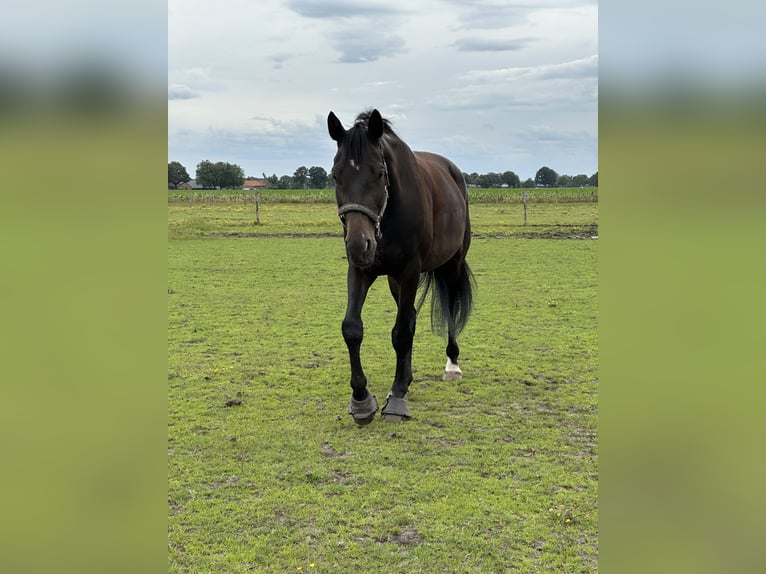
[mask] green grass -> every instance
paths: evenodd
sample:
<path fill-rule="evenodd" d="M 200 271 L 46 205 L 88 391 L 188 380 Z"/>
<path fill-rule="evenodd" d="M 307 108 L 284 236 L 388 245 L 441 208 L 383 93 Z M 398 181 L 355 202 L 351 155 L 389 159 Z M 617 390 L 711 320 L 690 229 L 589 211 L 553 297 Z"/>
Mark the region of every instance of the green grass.
<path fill-rule="evenodd" d="M 169 432 L 169 572 L 362 572 L 383 569 L 392 572 L 595 572 L 597 551 L 597 481 L 596 240 L 518 239 L 497 206 L 473 206 L 475 237 L 469 258 L 479 284 L 475 312 L 460 340 L 463 381 L 441 382 L 445 341 L 431 334 L 424 314 L 415 337 L 409 423 L 393 425 L 378 420 L 359 429 L 345 411 L 350 396 L 348 358 L 339 328 L 345 305 L 345 258 L 333 206 L 275 206 L 260 226 L 252 225 L 252 212 L 228 205 L 198 206 L 169 206 Z M 383 278 L 374 284 L 363 313 L 366 332 L 361 354 L 373 393 L 383 399 L 392 381 L 395 356 L 390 343 L 395 308 Z M 574 205 L 572 212 L 545 212 L 545 226 L 596 225 L 595 214 Z M 242 229 L 267 235 L 242 237 Z M 285 235 L 317 232 L 315 237 Z"/>
<path fill-rule="evenodd" d="M 288 236 L 311 236 L 322 235 L 342 237 L 342 229 L 337 216 L 335 204 L 294 204 L 286 203 L 262 204 L 259 209 L 259 223 L 256 224 L 255 206 L 248 204 L 195 204 L 173 203 L 168 205 L 168 238 L 173 239 L 209 237 Z M 470 210 L 473 233 L 478 237 L 516 237 L 520 238 L 539 237 L 589 237 L 597 234 L 598 216 L 598 203 L 553 204 L 549 203 L 530 204 L 527 208 L 527 225 L 523 220 L 523 208 L 520 204 L 471 204 Z"/>

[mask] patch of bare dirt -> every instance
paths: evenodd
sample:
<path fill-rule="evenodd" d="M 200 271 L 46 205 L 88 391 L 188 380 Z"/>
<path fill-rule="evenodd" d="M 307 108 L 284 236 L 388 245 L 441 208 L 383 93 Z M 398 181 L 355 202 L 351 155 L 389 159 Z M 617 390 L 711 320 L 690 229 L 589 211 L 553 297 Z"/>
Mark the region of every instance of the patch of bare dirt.
<path fill-rule="evenodd" d="M 329 442 L 325 442 L 321 445 L 322 453 L 325 457 L 349 458 L 351 455 L 346 452 L 341 453 L 335 450 Z"/>
<path fill-rule="evenodd" d="M 424 539 L 416 529 L 410 527 L 405 529 L 400 532 L 389 537 L 389 541 L 402 546 L 416 546 L 423 543 Z"/>
<path fill-rule="evenodd" d="M 471 237 L 478 238 L 508 238 L 531 239 L 565 239 L 590 240 L 598 238 L 598 225 L 577 225 L 569 226 L 561 225 L 551 228 L 536 229 L 532 226 L 527 227 L 520 231 L 512 231 L 507 233 L 491 234 L 473 233 Z"/>
<path fill-rule="evenodd" d="M 575 225 L 569 226 L 561 225 L 554 228 L 534 229 L 534 226 L 530 226 L 521 231 L 505 233 L 487 234 L 474 232 L 471 237 L 478 238 L 511 238 L 534 239 L 598 239 L 598 225 Z M 278 238 L 317 238 L 342 237 L 342 233 L 332 232 L 300 233 L 301 232 L 284 233 L 247 232 L 220 232 L 208 234 L 211 236 L 226 238 L 255 238 L 259 237 Z"/>
<path fill-rule="evenodd" d="M 232 238 L 251 238 L 256 237 L 279 238 L 313 238 L 336 237 L 342 237 L 342 233 L 336 232 L 299 233 L 275 233 L 253 232 L 220 232 L 211 234 L 210 235 L 215 237 Z"/>

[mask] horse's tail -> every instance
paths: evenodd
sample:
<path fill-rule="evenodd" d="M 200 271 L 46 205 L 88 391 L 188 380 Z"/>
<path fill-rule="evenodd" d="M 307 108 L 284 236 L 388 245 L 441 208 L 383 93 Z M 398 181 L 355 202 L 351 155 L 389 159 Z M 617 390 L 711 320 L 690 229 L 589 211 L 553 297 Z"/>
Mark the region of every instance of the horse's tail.
<path fill-rule="evenodd" d="M 420 309 L 429 291 L 433 290 L 431 302 L 431 325 L 432 331 L 440 335 L 447 334 L 450 321 L 454 323 L 455 337 L 463 330 L 471 314 L 475 287 L 475 280 L 472 272 L 467 262 L 463 260 L 459 267 L 457 278 L 454 273 L 444 267 L 422 274 L 420 281 L 423 289 L 417 308 Z M 450 289 L 456 289 L 454 303 L 450 305 Z"/>

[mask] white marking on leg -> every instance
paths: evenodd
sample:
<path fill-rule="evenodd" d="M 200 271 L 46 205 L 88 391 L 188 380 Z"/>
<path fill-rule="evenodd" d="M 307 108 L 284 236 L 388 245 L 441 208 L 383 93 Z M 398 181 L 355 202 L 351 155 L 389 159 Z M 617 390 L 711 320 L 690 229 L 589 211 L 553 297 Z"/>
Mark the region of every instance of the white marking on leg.
<path fill-rule="evenodd" d="M 458 365 L 454 363 L 448 358 L 446 363 L 444 376 L 444 380 L 448 380 L 457 379 L 462 377 L 462 372 Z"/>

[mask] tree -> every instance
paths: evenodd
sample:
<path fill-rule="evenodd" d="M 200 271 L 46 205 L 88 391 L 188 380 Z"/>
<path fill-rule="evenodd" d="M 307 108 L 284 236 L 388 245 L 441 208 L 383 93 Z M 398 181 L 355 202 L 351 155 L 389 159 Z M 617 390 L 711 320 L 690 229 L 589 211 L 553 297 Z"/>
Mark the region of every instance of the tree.
<path fill-rule="evenodd" d="M 196 179 L 198 184 L 203 188 L 212 188 L 216 187 L 216 180 L 214 164 L 206 159 L 197 164 L 196 173 Z"/>
<path fill-rule="evenodd" d="M 533 179 L 532 178 L 528 178 L 520 185 L 524 188 L 530 189 L 535 187 L 535 183 Z"/>
<path fill-rule="evenodd" d="M 591 175 L 591 176 L 588 181 L 589 184 L 595 187 L 598 187 L 598 171 Z"/>
<path fill-rule="evenodd" d="M 273 175 L 267 177 L 265 173 L 263 173 L 263 179 L 267 180 L 272 188 L 278 188 L 279 183 L 279 179 L 277 175 L 275 174 L 271 174 Z"/>
<path fill-rule="evenodd" d="M 568 175 L 564 174 L 563 174 L 558 177 L 557 182 L 557 184 L 556 182 L 557 187 L 572 187 L 572 177 Z"/>
<path fill-rule="evenodd" d="M 293 189 L 293 181 L 292 176 L 284 175 L 279 178 L 277 187 L 280 189 Z"/>
<path fill-rule="evenodd" d="M 296 189 L 305 189 L 308 179 L 308 170 L 305 166 L 301 166 L 295 170 L 293 177 L 293 184 Z"/>
<path fill-rule="evenodd" d="M 552 169 L 546 166 L 542 166 L 537 172 L 535 176 L 535 185 L 538 186 L 551 187 L 555 187 L 557 183 L 558 179 L 558 174 Z"/>
<path fill-rule="evenodd" d="M 244 171 L 239 165 L 222 162 L 213 163 L 205 159 L 197 165 L 196 177 L 198 184 L 204 188 L 240 188 L 244 182 Z"/>
<path fill-rule="evenodd" d="M 466 185 L 478 185 L 478 181 L 479 175 L 477 172 L 473 172 L 470 174 L 463 172 L 463 175 Z"/>
<path fill-rule="evenodd" d="M 222 188 L 241 188 L 244 182 L 244 170 L 239 166 L 235 164 L 223 163 L 221 168 L 223 177 L 222 178 Z"/>
<path fill-rule="evenodd" d="M 328 179 L 328 175 L 325 169 L 321 167 L 316 166 L 312 166 L 308 171 L 309 187 L 313 189 L 324 189 L 327 185 Z"/>
<path fill-rule="evenodd" d="M 512 171 L 504 171 L 501 177 L 501 183 L 507 184 L 510 188 L 518 188 L 520 185 L 520 181 L 519 176 Z"/>
<path fill-rule="evenodd" d="M 494 187 L 499 187 L 502 182 L 502 175 L 494 172 L 488 172 L 490 173 L 478 175 L 476 184 L 483 188 Z"/>
<path fill-rule="evenodd" d="M 190 178 L 185 167 L 180 163 L 176 161 L 168 162 L 168 183 L 172 185 L 175 189 L 180 184 L 190 181 Z"/>
<path fill-rule="evenodd" d="M 572 178 L 572 184 L 576 187 L 583 187 L 588 185 L 588 176 L 584 174 L 578 174 Z"/>

